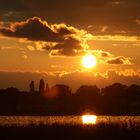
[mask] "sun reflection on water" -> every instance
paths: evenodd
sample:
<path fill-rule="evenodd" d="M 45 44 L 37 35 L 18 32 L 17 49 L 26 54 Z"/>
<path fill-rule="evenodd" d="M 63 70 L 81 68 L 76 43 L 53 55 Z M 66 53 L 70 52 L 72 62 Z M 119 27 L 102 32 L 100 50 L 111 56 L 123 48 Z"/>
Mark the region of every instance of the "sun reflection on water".
<path fill-rule="evenodd" d="M 97 116 L 95 115 L 84 115 L 83 114 L 82 119 L 83 124 L 96 124 L 97 118 Z"/>

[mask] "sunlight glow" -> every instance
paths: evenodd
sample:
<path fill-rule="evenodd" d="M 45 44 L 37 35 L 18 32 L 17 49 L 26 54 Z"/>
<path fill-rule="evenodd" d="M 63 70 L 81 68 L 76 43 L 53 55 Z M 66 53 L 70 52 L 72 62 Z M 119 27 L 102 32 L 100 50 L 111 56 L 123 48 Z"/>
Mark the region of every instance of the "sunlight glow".
<path fill-rule="evenodd" d="M 82 59 L 82 64 L 85 68 L 89 69 L 95 67 L 97 63 L 97 61 L 95 57 L 96 56 L 91 55 L 93 54 L 87 54 L 89 55 L 85 55 Z"/>
<path fill-rule="evenodd" d="M 82 119 L 83 124 L 96 124 L 97 118 L 97 116 L 95 115 L 84 115 L 83 114 Z"/>

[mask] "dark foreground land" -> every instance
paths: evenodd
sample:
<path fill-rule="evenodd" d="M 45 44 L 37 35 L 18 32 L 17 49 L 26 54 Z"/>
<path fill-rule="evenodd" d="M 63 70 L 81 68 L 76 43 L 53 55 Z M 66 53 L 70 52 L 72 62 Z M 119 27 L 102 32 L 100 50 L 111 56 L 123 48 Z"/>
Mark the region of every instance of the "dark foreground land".
<path fill-rule="evenodd" d="M 128 128 L 128 125 L 123 124 L 122 126 L 117 124 L 104 124 L 104 123 L 91 126 L 85 125 L 82 126 L 78 125 L 74 126 L 70 125 L 46 125 L 48 126 L 43 125 L 35 126 L 31 125 L 27 127 L 21 126 L 9 126 L 11 127 L 5 126 L 1 126 L 0 129 L 0 139 L 3 140 L 9 140 L 11 139 L 16 140 L 16 139 L 20 140 L 27 139 L 36 139 L 41 140 L 45 139 L 50 140 L 56 139 L 57 140 L 86 140 L 90 139 L 97 140 L 135 140 L 135 139 L 139 140 L 140 138 L 140 127 L 135 124 L 131 124 Z"/>
<path fill-rule="evenodd" d="M 101 89 L 99 88 L 95 85 L 83 85 L 74 92 L 76 93 L 72 93 L 70 87 L 66 85 L 56 85 L 52 87 L 49 87 L 47 83 L 46 87 L 45 84 L 42 79 L 40 82 L 39 91 L 35 91 L 34 86 L 34 82 L 32 81 L 30 85 L 30 92 L 24 91 L 20 91 L 16 88 L 12 87 L 5 89 L 0 89 L 0 115 L 9 116 L 9 115 L 22 116 L 27 116 L 38 115 L 43 116 L 50 115 L 48 116 L 54 115 L 58 115 L 62 116 L 67 115 L 78 115 L 82 114 L 87 111 L 87 109 L 97 115 L 122 115 L 126 116 L 133 115 L 137 116 L 140 115 L 140 86 L 134 84 L 130 86 L 128 86 L 118 83 L 114 83 L 114 84 Z"/>

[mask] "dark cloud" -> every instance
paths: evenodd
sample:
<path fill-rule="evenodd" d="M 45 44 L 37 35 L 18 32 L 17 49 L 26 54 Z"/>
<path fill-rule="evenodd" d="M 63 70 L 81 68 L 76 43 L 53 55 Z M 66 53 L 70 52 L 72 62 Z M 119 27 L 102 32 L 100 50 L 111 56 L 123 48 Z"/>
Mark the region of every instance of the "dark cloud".
<path fill-rule="evenodd" d="M 69 26 L 63 23 L 59 24 L 48 24 L 47 21 L 44 21 L 37 17 L 32 17 L 34 18 L 29 18 L 29 19 L 25 21 L 12 23 L 10 27 L 3 27 L 3 25 L 0 26 L 0 33 L 4 35 L 5 36 L 19 38 L 25 38 L 25 39 L 37 42 L 37 41 L 41 41 L 46 43 L 46 47 L 44 44 L 41 49 L 45 49 L 50 51 L 50 55 L 61 56 L 59 55 L 68 56 L 80 55 L 86 53 L 85 50 L 89 49 L 89 47 L 87 43 L 88 36 L 90 36 L 92 38 L 93 36 L 86 31 L 84 30 L 78 29 L 72 26 Z M 108 64 L 131 64 L 130 60 L 128 58 L 122 57 L 114 57 L 116 58 L 112 58 L 107 61 Z M 100 52 L 101 57 L 109 57 L 112 55 L 108 52 Z"/>
<path fill-rule="evenodd" d="M 89 51 L 89 53 L 93 53 L 92 54 L 100 59 L 104 59 L 105 60 L 113 57 L 115 55 L 111 53 L 106 51 L 100 50 L 87 50 L 87 54 Z M 86 52 L 86 51 L 85 50 L 85 52 Z"/>
<path fill-rule="evenodd" d="M 120 64 L 125 64 L 123 65 L 127 64 L 128 65 L 132 64 L 131 61 L 131 60 L 132 59 L 121 56 L 117 56 L 119 57 L 114 57 L 109 59 L 107 62 L 109 64 L 117 64 L 115 65 Z"/>
<path fill-rule="evenodd" d="M 66 41 L 61 44 L 58 44 L 53 47 L 53 49 L 66 49 L 64 48 L 71 49 L 79 49 L 77 50 L 81 49 L 81 46 L 79 42 L 81 42 L 79 40 L 71 37 L 69 37 L 69 38 L 65 40 Z"/>
<path fill-rule="evenodd" d="M 46 21 L 42 21 L 40 18 L 36 17 L 34 17 L 22 22 L 18 22 L 11 24 L 12 25 L 8 28 L 1 27 L 0 29 L 0 33 L 4 35 L 5 36 L 19 38 L 24 38 L 28 40 L 35 41 L 41 41 L 46 42 L 46 46 L 42 46 L 42 49 L 51 50 L 55 50 L 55 51 L 55 55 L 57 51 L 58 53 L 58 55 L 66 55 L 71 56 L 76 55 L 76 50 L 82 50 L 86 41 L 85 37 L 84 39 L 84 34 L 87 34 L 87 32 L 83 30 L 79 30 L 75 28 L 72 26 L 68 26 L 65 24 L 53 24 L 49 25 Z M 54 53 L 50 53 L 53 54 L 54 54 Z"/>
<path fill-rule="evenodd" d="M 60 23 L 60 27 L 58 27 L 59 25 L 52 26 L 54 27 L 52 29 L 51 25 L 50 27 L 46 21 L 42 21 L 40 18 L 36 17 L 32 18 L 31 18 L 26 21 L 22 22 L 19 22 L 12 24 L 10 28 L 1 28 L 0 31 L 3 35 L 11 37 L 24 38 L 28 39 L 29 40 L 36 41 L 59 42 L 63 41 L 64 40 L 64 36 L 70 34 L 74 33 L 74 28 L 73 31 L 70 27 L 70 29 L 65 25 L 66 26 L 62 26 Z"/>
<path fill-rule="evenodd" d="M 73 34 L 77 34 L 78 33 L 78 29 L 75 28 L 71 26 L 67 26 L 67 25 L 63 23 L 61 24 L 53 24 L 51 27 L 53 30 L 61 35 L 66 35 Z"/>
<path fill-rule="evenodd" d="M 19 20 L 20 16 L 16 16 L 18 15 L 14 14 L 11 16 L 7 17 L 7 15 L 5 18 L 6 13 L 11 12 L 16 12 L 20 14 L 23 19 L 33 16 L 38 16 L 44 19 L 46 19 L 53 23 L 64 22 L 74 25 L 79 25 L 79 22 L 82 27 L 86 27 L 89 25 L 93 25 L 93 28 L 89 29 L 95 34 L 110 34 L 115 35 L 113 34 L 130 35 L 140 35 L 140 30 L 139 26 L 135 22 L 138 18 L 139 20 L 140 10 L 140 1 L 138 0 L 105 0 L 75 0 L 58 0 L 60 1 L 52 0 L 42 0 L 38 1 L 30 0 L 12 0 L 14 1 L 8 0 L 2 0 L 0 4 L 0 19 L 7 20 L 9 19 L 14 21 Z M 101 28 L 101 26 L 108 27 L 103 33 Z"/>
<path fill-rule="evenodd" d="M 71 37 L 67 38 L 63 43 L 59 43 L 55 45 L 52 47 L 51 48 L 52 51 L 51 51 L 50 55 L 54 55 L 59 56 L 63 55 L 66 56 L 72 56 L 79 55 L 78 51 L 82 50 L 83 48 L 81 41 L 75 38 Z"/>
<path fill-rule="evenodd" d="M 103 51 L 101 54 L 102 57 L 110 57 L 112 55 L 108 52 Z"/>
<path fill-rule="evenodd" d="M 88 35 L 93 36 L 84 30 L 77 30 L 79 29 L 72 27 L 74 26 L 68 26 L 64 23 L 60 24 L 53 24 L 49 25 L 46 21 L 44 21 L 37 17 L 33 17 L 25 21 L 12 23 L 10 27 L 3 27 L 3 24 L 0 25 L 0 32 L 4 35 L 9 37 L 24 38 L 35 42 L 40 41 L 45 42 L 41 47 L 41 44 L 39 48 L 50 51 L 49 55 L 52 56 L 68 56 L 83 55 L 85 54 L 87 49 L 89 49 L 87 42 Z M 107 63 L 110 64 L 131 64 L 130 58 L 126 58 L 122 56 L 114 57 L 111 53 L 99 50 L 91 50 L 91 52 L 95 53 L 96 56 L 103 58 L 108 57 Z"/>
<path fill-rule="evenodd" d="M 10 27 L 8 28 L 0 27 L 0 33 L 6 36 L 13 37 L 21 38 L 25 38 L 29 40 L 38 41 L 55 42 L 60 42 L 64 40 L 65 38 L 65 36 L 74 34 L 77 35 L 84 32 L 83 30 L 79 30 L 71 26 L 67 26 L 66 24 L 54 24 L 50 25 L 45 21 L 44 21 L 37 17 L 32 17 L 34 18 L 29 18 L 29 19 L 25 21 L 12 23 Z"/>
<path fill-rule="evenodd" d="M 71 49 L 67 50 L 69 49 L 59 49 L 57 50 L 51 50 L 50 54 L 48 55 L 53 56 L 75 56 L 80 54 L 76 51 L 77 50 Z"/>

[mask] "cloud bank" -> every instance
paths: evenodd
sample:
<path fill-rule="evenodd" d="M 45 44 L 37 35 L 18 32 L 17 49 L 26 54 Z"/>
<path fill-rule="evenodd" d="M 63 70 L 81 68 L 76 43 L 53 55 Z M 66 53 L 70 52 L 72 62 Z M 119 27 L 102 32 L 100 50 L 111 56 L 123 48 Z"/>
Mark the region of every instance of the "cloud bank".
<path fill-rule="evenodd" d="M 86 43 L 86 39 L 85 37 L 88 33 L 84 30 L 80 30 L 72 26 L 69 26 L 63 23 L 59 24 L 53 24 L 49 25 L 46 21 L 44 21 L 37 17 L 33 17 L 25 21 L 19 22 L 18 22 L 11 24 L 9 28 L 5 27 L 7 28 L 1 27 L 0 29 L 0 33 L 4 35 L 5 36 L 11 37 L 20 38 L 26 39 L 32 41 L 39 41 L 46 42 L 45 46 L 43 46 L 43 49 L 49 50 L 53 50 L 58 51 L 58 54 L 65 55 L 76 55 L 76 51 L 74 50 L 81 50 L 88 46 Z M 52 44 L 49 43 L 51 42 Z"/>
<path fill-rule="evenodd" d="M 96 73 L 81 72 L 79 71 L 70 73 L 66 72 L 62 74 L 60 73 L 61 76 L 53 74 L 46 73 L 32 72 L 16 72 L 0 71 L 0 88 L 7 88 L 7 86 L 13 86 L 18 88 L 22 90 L 29 90 L 29 84 L 31 80 L 34 80 L 36 89 L 38 90 L 38 85 L 41 78 L 42 78 L 47 82 L 48 82 L 50 86 L 60 83 L 69 85 L 72 89 L 72 90 L 76 90 L 80 85 L 96 85 L 100 87 L 101 88 L 113 83 L 119 82 L 123 84 L 131 85 L 132 84 L 136 84 L 140 85 L 140 71 L 135 72 L 137 71 L 129 70 L 123 71 L 109 70 L 108 72 L 103 74 L 99 73 L 94 74 Z"/>
<path fill-rule="evenodd" d="M 9 27 L 5 26 L 7 27 L 1 26 L 0 29 L 0 33 L 5 36 L 17 38 L 24 39 L 34 42 L 37 44 L 37 49 L 40 50 L 45 50 L 49 51 L 49 56 L 80 56 L 84 55 L 89 52 L 93 53 L 96 56 L 104 62 L 104 63 L 111 64 L 122 65 L 120 64 L 128 65 L 132 64 L 131 59 L 124 56 L 115 56 L 115 55 L 108 52 L 96 50 L 90 50 L 90 46 L 88 45 L 88 41 L 94 39 L 94 36 L 86 31 L 87 30 L 78 29 L 72 26 L 67 25 L 63 23 L 57 24 L 50 24 L 46 21 L 45 21 L 38 17 L 32 17 L 34 18 L 30 18 L 25 21 L 11 23 Z M 28 44 L 27 48 L 32 51 L 36 48 L 29 45 Z"/>

